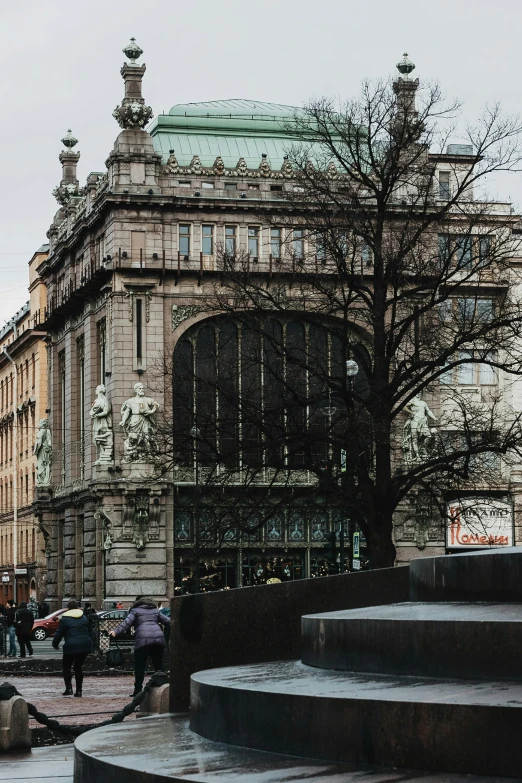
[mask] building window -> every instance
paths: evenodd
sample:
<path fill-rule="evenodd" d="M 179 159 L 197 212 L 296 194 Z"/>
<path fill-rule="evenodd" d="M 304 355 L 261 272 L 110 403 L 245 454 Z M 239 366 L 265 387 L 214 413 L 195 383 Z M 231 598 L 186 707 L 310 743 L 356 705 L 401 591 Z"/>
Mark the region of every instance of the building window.
<path fill-rule="evenodd" d="M 487 361 L 496 362 L 495 353 L 475 351 L 460 351 L 458 355 L 459 361 L 466 362 L 454 368 L 447 369 L 440 377 L 440 382 L 449 385 L 454 382 L 458 385 L 467 386 L 496 386 L 498 383 L 498 376 L 497 369 Z"/>
<path fill-rule="evenodd" d="M 457 312 L 459 320 L 466 322 L 466 326 L 476 325 L 482 323 L 487 323 L 492 320 L 494 313 L 493 299 L 477 299 L 473 297 L 461 298 L 457 299 Z"/>
<path fill-rule="evenodd" d="M 464 235 L 456 235 L 456 249 L 457 267 L 460 269 L 469 269 L 472 264 L 472 238 L 470 234 L 466 234 Z"/>
<path fill-rule="evenodd" d="M 321 233 L 316 234 L 316 256 L 318 261 L 322 264 L 326 264 L 326 251 L 325 236 Z"/>
<path fill-rule="evenodd" d="M 178 181 L 178 185 L 181 187 L 191 187 L 192 185 L 191 181 L 180 181 L 182 180 Z"/>
<path fill-rule="evenodd" d="M 301 469 L 330 458 L 338 465 L 344 429 L 343 416 L 339 418 L 334 426 L 322 410 L 330 405 L 330 389 L 325 390 L 324 377 L 332 378 L 339 387 L 345 389 L 342 337 L 325 326 L 281 317 L 257 321 L 254 315 L 248 324 L 237 323 L 231 319 L 218 319 L 193 326 L 178 344 L 174 354 L 174 438 L 176 463 L 194 468 L 193 481 L 202 480 L 197 467 L 216 467 L 217 463 L 233 470 L 240 465 L 281 469 Z M 363 347 L 356 343 L 352 347 L 361 368 L 354 383 L 365 389 L 366 378 L 363 368 Z M 333 438 L 331 426 L 343 428 Z"/>
<path fill-rule="evenodd" d="M 296 260 L 302 261 L 304 258 L 304 231 L 301 229 L 293 229 L 293 255 Z"/>
<path fill-rule="evenodd" d="M 202 189 L 214 189 L 214 183 L 212 182 L 203 182 L 201 183 Z"/>
<path fill-rule="evenodd" d="M 248 183 L 248 190 L 259 190 L 259 184 L 253 183 Z"/>
<path fill-rule="evenodd" d="M 257 260 L 259 256 L 259 227 L 248 226 L 248 249 L 249 257 L 253 259 L 253 260 Z"/>
<path fill-rule="evenodd" d="M 97 326 L 98 330 L 99 364 L 100 383 L 105 385 L 106 365 L 107 346 L 106 331 L 106 320 L 103 319 L 99 321 Z"/>
<path fill-rule="evenodd" d="M 487 235 L 488 236 L 479 236 L 479 267 L 485 267 L 489 262 L 491 254 L 491 236 Z"/>
<path fill-rule="evenodd" d="M 366 242 L 363 242 L 361 246 L 361 257 L 362 263 L 366 266 L 371 266 L 371 253 L 370 248 Z"/>
<path fill-rule="evenodd" d="M 191 246 L 190 248 L 191 233 L 191 226 L 187 224 L 179 224 L 179 251 L 182 256 L 190 257 Z"/>
<path fill-rule="evenodd" d="M 137 298 L 135 301 L 135 316 L 136 344 L 136 357 L 140 363 L 143 356 L 142 341 L 143 317 L 143 303 L 141 298 Z"/>
<path fill-rule="evenodd" d="M 283 186 L 281 185 L 271 185 L 270 188 L 271 192 L 282 192 L 283 190 Z"/>
<path fill-rule="evenodd" d="M 450 172 L 446 171 L 439 171 L 439 198 L 446 201 L 450 199 Z"/>
<path fill-rule="evenodd" d="M 226 190 L 233 191 L 237 190 L 237 184 L 235 183 L 228 182 L 224 184 L 224 189 Z"/>
<path fill-rule="evenodd" d="M 270 233 L 270 244 L 272 257 L 279 260 L 281 257 L 281 228 L 271 228 Z"/>
<path fill-rule="evenodd" d="M 214 239 L 213 235 L 214 227 L 211 225 L 202 225 L 202 251 L 204 255 L 213 255 L 214 251 Z"/>
<path fill-rule="evenodd" d="M 79 451 L 79 471 L 82 478 L 84 473 L 84 456 L 85 434 L 85 362 L 84 339 L 82 335 L 77 341 L 78 373 L 78 381 L 79 385 L 78 394 L 78 415 L 79 437 L 78 447 Z"/>
<path fill-rule="evenodd" d="M 233 257 L 236 253 L 236 226 L 225 226 L 225 251 L 226 255 Z"/>

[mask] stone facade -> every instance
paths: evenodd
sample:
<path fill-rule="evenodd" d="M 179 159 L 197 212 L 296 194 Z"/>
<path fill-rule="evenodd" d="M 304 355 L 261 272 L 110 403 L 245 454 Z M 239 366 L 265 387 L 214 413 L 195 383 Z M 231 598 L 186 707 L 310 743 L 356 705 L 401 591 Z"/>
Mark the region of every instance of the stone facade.
<path fill-rule="evenodd" d="M 15 578 L 17 585 L 17 600 L 27 600 L 32 596 L 40 600 L 46 596 L 46 541 L 34 512 L 33 501 L 35 486 L 35 461 L 33 450 L 36 428 L 40 419 L 45 418 L 48 402 L 46 333 L 42 325 L 46 303 L 46 289 L 36 270 L 47 256 L 48 246 L 43 246 L 33 256 L 29 264 L 30 300 L 7 324 L 0 333 L 0 569 L 2 576 L 0 599 L 2 603 L 13 596 Z M 13 412 L 16 407 L 16 424 Z"/>
<path fill-rule="evenodd" d="M 215 122 L 225 124 L 228 110 L 244 115 L 230 123 L 230 155 L 196 152 L 181 140 L 184 107 L 158 118 L 149 132 L 142 130 L 151 113 L 140 92 L 145 66 L 124 64 L 125 98 L 114 114 L 122 129 L 107 160 L 107 173 L 91 173 L 82 189 L 75 173 L 80 154 L 73 151 L 76 141 L 70 134 L 63 139 L 66 149 L 61 153 L 62 179 L 55 193 L 60 206 L 48 234 L 51 249 L 37 269 L 47 287 L 45 326 L 49 335 L 48 371 L 51 391 L 50 418 L 53 445 L 52 486 L 36 488 L 36 509 L 49 546 L 47 589 L 54 606 L 73 595 L 101 605 L 147 593 L 161 600 L 171 596 L 193 569 L 194 557 L 199 557 L 190 518 L 181 515 L 199 503 L 198 478 L 191 469 L 156 479 L 148 461 L 124 460 L 124 432 L 119 424 L 121 408 L 139 381 L 162 410 L 173 403 L 169 394 L 153 386 L 154 363 L 161 354 L 171 355 L 181 337 L 203 318 L 203 304 L 214 289 L 217 249 L 233 239 L 234 247 L 249 248 L 250 228 L 257 228 L 257 253 L 252 254 L 260 274 L 272 274 L 271 226 L 268 217 L 284 191 L 293 189 L 292 172 L 282 151 L 285 138 L 273 138 L 276 117 L 281 125 L 289 107 L 244 106 L 240 101 L 219 108 L 223 116 Z M 285 579 L 320 574 L 327 532 L 338 524 L 331 514 L 319 520 L 288 518 L 278 536 L 265 529 L 250 542 L 224 542 L 220 549 L 203 551 L 204 568 L 220 570 L 222 588 L 255 582 L 261 561 L 271 560 L 273 572 Z M 411 521 L 406 510 L 396 529 L 400 561 L 444 551 L 443 531 Z M 89 415 L 99 385 L 104 385 L 112 410 L 114 457 L 99 465 Z M 208 129 L 208 105 L 194 107 L 191 121 L 202 136 Z M 234 122 L 252 123 L 249 136 L 257 136 L 257 146 L 234 138 Z M 263 115 L 270 114 L 272 136 L 263 138 Z M 439 156 L 441 170 L 452 161 L 451 156 Z M 259 214 L 266 208 L 267 223 L 259 224 Z M 259 140 L 271 149 L 270 159 L 262 150 Z M 441 403 L 428 400 L 437 414 Z M 306 474 L 295 481 L 310 481 Z"/>

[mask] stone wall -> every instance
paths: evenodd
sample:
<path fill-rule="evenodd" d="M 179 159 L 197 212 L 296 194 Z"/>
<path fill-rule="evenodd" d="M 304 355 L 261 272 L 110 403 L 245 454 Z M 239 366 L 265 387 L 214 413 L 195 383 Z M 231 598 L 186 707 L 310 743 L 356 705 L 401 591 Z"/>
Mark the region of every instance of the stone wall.
<path fill-rule="evenodd" d="M 409 601 L 409 567 L 396 568 L 301 580 L 292 582 L 185 596 L 171 599 L 170 671 L 170 710 L 176 711 L 189 709 L 190 674 L 205 669 L 278 660 L 291 660 L 300 658 L 301 632 L 301 616 L 306 614 Z"/>

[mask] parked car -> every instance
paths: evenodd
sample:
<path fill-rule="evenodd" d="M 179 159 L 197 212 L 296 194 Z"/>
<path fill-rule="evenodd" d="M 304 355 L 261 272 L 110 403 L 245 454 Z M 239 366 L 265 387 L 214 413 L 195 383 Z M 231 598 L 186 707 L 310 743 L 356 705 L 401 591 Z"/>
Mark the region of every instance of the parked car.
<path fill-rule="evenodd" d="M 39 641 L 43 641 L 49 636 L 53 636 L 56 632 L 61 615 L 68 609 L 66 607 L 53 612 L 44 618 L 35 620 L 32 631 L 32 639 Z"/>

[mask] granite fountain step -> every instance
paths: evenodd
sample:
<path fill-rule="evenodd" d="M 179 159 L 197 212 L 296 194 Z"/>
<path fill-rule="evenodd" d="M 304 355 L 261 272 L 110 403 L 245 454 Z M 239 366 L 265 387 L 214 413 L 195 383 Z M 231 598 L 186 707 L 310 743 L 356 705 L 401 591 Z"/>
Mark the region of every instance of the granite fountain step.
<path fill-rule="evenodd" d="M 302 617 L 302 662 L 312 666 L 329 669 L 389 674 L 497 680 L 522 680 L 522 604 L 496 603 L 452 603 L 414 602 L 310 615 Z"/>
<path fill-rule="evenodd" d="M 190 723 L 192 729 L 207 739 L 265 751 L 319 759 L 407 768 L 517 777 L 522 769 L 522 744 L 519 739 L 522 722 L 522 682 L 465 680 L 356 673 L 312 668 L 300 662 L 273 663 L 202 671 L 192 675 Z"/>
<path fill-rule="evenodd" d="M 410 769 L 400 770 L 378 766 L 317 760 L 263 752 L 212 742 L 197 735 L 189 729 L 187 714 L 175 714 L 150 717 L 93 730 L 79 737 L 75 744 L 75 783 L 91 783 L 96 780 L 105 783 L 157 783 L 164 781 L 189 783 L 362 783 L 470 783 L 500 783 L 498 776 L 482 776 L 424 772 Z M 522 778 L 502 778 L 503 783 L 522 783 Z"/>

